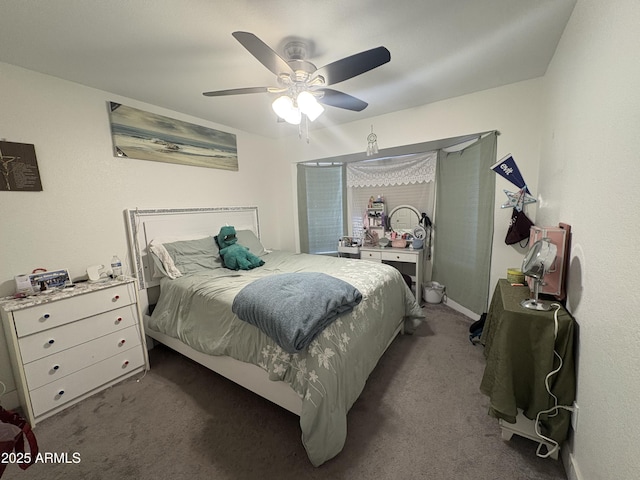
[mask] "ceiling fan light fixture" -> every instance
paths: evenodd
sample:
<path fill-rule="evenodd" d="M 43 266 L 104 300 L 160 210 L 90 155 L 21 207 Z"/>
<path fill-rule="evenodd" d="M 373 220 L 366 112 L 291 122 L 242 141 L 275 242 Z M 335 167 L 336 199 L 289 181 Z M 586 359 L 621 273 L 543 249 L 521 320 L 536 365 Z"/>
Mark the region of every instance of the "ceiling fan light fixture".
<path fill-rule="evenodd" d="M 294 125 L 298 125 L 300 124 L 302 119 L 302 115 L 299 109 L 294 107 L 286 118 L 284 118 L 286 122 L 291 124 Z"/>
<path fill-rule="evenodd" d="M 278 97 L 273 101 L 272 106 L 273 111 L 281 118 L 285 119 L 292 109 L 294 108 L 292 99 L 286 95 L 283 95 Z"/>
<path fill-rule="evenodd" d="M 281 56 L 254 34 L 246 31 L 234 31 L 232 35 L 251 55 L 276 76 L 277 86 L 254 87 L 238 88 L 206 92 L 202 94 L 211 97 L 259 93 L 266 93 L 279 95 L 272 103 L 272 108 L 279 118 L 291 124 L 298 125 L 299 136 L 302 131 L 301 125 L 304 120 L 308 140 L 309 123 L 317 119 L 323 112 L 326 105 L 356 112 L 360 112 L 367 107 L 367 103 L 352 96 L 336 90 L 325 88 L 365 73 L 390 61 L 390 52 L 382 46 L 364 51 L 338 60 L 318 68 L 306 59 L 309 42 L 297 39 L 288 42 L 284 48 L 285 57 Z M 377 144 L 372 144 L 373 151 L 377 152 Z"/>
<path fill-rule="evenodd" d="M 314 95 L 307 91 L 303 91 L 298 94 L 297 99 L 298 109 L 299 107 L 300 111 L 306 115 L 310 121 L 314 121 L 324 112 L 324 108 L 317 100 Z"/>
<path fill-rule="evenodd" d="M 275 99 L 272 104 L 272 108 L 277 115 L 288 123 L 296 125 L 300 124 L 301 120 L 301 113 L 299 109 L 295 106 L 293 100 L 288 95 L 283 95 Z"/>

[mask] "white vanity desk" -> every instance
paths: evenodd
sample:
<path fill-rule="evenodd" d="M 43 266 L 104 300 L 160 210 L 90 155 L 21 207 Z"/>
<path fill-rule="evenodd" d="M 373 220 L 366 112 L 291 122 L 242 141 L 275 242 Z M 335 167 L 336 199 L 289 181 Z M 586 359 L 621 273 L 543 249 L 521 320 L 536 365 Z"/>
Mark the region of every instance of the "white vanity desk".
<path fill-rule="evenodd" d="M 372 246 L 344 246 L 341 241 L 338 247 L 338 255 L 345 254 L 352 256 L 358 256 L 359 259 L 387 263 L 385 262 L 414 264 L 414 275 L 412 275 L 412 281 L 415 288 L 415 297 L 420 306 L 422 299 L 422 284 L 424 260 L 424 248 L 415 249 L 406 247 L 405 248 Z M 421 221 L 421 214 L 417 209 L 409 205 L 401 205 L 392 209 L 388 219 L 388 229 L 400 236 L 407 233 L 418 239 L 424 239 L 425 231 L 420 225 Z M 418 230 L 422 230 L 422 236 L 419 236 Z"/>
<path fill-rule="evenodd" d="M 379 262 L 393 262 L 410 263 L 415 265 L 415 275 L 412 279 L 415 285 L 415 294 L 418 304 L 421 304 L 422 298 L 422 282 L 424 259 L 424 249 L 397 248 L 391 247 L 359 247 L 360 259 Z"/>

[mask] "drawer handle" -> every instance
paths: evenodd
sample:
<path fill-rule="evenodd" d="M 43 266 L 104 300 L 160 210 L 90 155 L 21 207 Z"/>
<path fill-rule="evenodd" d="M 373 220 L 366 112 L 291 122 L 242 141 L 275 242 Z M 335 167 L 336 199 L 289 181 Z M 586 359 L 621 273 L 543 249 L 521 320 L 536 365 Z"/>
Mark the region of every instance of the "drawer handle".
<path fill-rule="evenodd" d="M 57 364 L 52 367 L 53 369 L 54 370 L 58 370 L 60 367 L 61 366 Z"/>
<path fill-rule="evenodd" d="M 120 296 L 119 295 L 115 295 L 113 300 L 114 302 L 120 299 Z"/>
<path fill-rule="evenodd" d="M 116 320 L 116 323 L 120 323 L 123 319 L 122 317 L 118 317 Z"/>
<path fill-rule="evenodd" d="M 123 363 L 123 366 L 126 367 L 129 363 L 128 359 L 127 361 L 126 359 Z"/>
<path fill-rule="evenodd" d="M 398 256 L 395 257 L 398 259 L 400 259 L 400 257 Z"/>
<path fill-rule="evenodd" d="M 48 339 L 48 344 L 51 345 L 55 343 L 55 340 L 54 339 L 50 339 L 49 341 Z"/>
<path fill-rule="evenodd" d="M 120 344 L 121 345 L 125 344 L 125 339 L 121 339 Z"/>
<path fill-rule="evenodd" d="M 45 313 L 43 316 L 44 319 L 48 319 L 50 318 L 50 314 L 49 313 Z"/>
<path fill-rule="evenodd" d="M 65 391 L 64 390 L 60 390 L 58 393 L 59 397 L 60 396 L 64 395 Z"/>

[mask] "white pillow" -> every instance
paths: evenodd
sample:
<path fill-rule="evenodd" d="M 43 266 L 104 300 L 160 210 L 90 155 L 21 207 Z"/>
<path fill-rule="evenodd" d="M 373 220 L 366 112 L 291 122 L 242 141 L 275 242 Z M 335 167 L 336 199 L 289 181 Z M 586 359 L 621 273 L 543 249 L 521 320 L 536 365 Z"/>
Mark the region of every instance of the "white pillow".
<path fill-rule="evenodd" d="M 178 270 L 173 261 L 173 260 L 162 243 L 155 243 L 155 241 L 152 241 L 149 246 L 150 251 L 155 255 L 160 262 L 165 272 L 158 272 L 160 275 L 156 275 L 154 270 L 154 277 L 161 276 L 165 275 L 172 279 L 174 279 L 182 276 L 182 273 Z M 158 266 L 156 262 L 153 263 Z"/>

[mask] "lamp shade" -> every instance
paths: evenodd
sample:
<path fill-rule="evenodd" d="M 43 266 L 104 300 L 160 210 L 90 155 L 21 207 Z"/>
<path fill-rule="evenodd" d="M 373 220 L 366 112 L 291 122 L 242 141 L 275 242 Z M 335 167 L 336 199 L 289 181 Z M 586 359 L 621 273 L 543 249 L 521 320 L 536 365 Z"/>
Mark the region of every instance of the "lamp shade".
<path fill-rule="evenodd" d="M 272 108 L 276 114 L 287 122 L 294 125 L 300 124 L 301 118 L 301 114 L 299 109 L 294 106 L 293 101 L 289 96 L 284 95 L 277 98 L 272 104 Z"/>
<path fill-rule="evenodd" d="M 308 117 L 310 121 L 313 121 L 319 117 L 323 113 L 324 109 L 318 102 L 316 98 L 308 91 L 303 91 L 298 94 L 297 99 L 297 103 L 300 110 Z"/>

